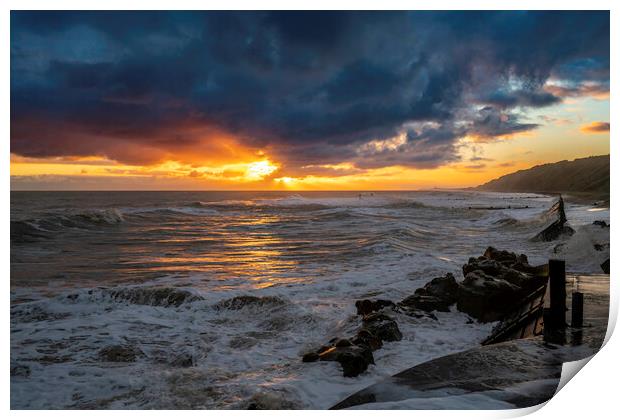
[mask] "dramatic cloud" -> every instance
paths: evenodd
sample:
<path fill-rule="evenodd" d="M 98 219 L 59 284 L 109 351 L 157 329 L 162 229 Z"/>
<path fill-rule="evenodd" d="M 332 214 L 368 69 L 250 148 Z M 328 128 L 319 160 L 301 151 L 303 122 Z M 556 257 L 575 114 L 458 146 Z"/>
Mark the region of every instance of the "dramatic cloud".
<path fill-rule="evenodd" d="M 580 127 L 580 131 L 590 134 L 594 134 L 609 133 L 610 129 L 610 122 L 591 122 Z"/>
<path fill-rule="evenodd" d="M 327 173 L 349 173 L 357 168 L 374 168 L 392 165 L 428 168 L 459 160 L 458 141 L 466 135 L 485 142 L 533 131 L 539 126 L 523 117 L 527 109 L 551 106 L 570 96 L 602 96 L 609 92 L 609 12 L 116 12 L 11 12 L 11 153 L 27 157 L 101 156 L 127 164 L 157 163 L 169 160 L 198 165 L 239 161 L 264 152 L 281 164 L 280 172 L 306 174 L 310 168 Z M 343 162 L 352 163 L 351 168 L 333 166 Z"/>

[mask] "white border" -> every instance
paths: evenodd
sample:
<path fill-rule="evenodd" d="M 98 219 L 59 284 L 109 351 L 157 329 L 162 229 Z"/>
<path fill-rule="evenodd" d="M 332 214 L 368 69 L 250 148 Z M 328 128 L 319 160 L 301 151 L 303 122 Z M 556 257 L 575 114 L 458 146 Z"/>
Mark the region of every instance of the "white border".
<path fill-rule="evenodd" d="M 53 2 L 39 0 L 3 1 L 5 12 L 0 16 L 2 39 L 2 75 L 4 99 L 1 103 L 1 122 L 5 139 L 1 142 L 3 179 L 2 234 L 2 251 L 6 302 L 9 303 L 10 215 L 10 83 L 9 68 L 10 10 L 45 9 L 84 9 L 97 10 L 110 9 L 127 10 L 154 9 L 158 10 L 241 9 L 257 10 L 264 9 L 353 9 L 374 10 L 379 9 L 412 10 L 466 10 L 470 9 L 511 10 L 611 10 L 611 75 L 618 69 L 617 45 L 619 17 L 617 2 L 600 0 L 577 1 L 571 0 L 545 0 L 459 1 L 435 0 L 431 2 L 392 0 L 375 1 L 363 0 L 352 1 L 316 0 L 310 2 L 271 0 L 256 1 L 242 0 L 227 0 L 223 2 L 187 0 L 141 2 L 133 0 L 82 1 L 72 0 L 57 0 Z M 320 412 L 319 416 L 327 418 L 341 418 L 370 419 L 380 415 L 403 419 L 412 417 L 427 419 L 471 419 L 510 418 L 532 413 L 530 418 L 586 419 L 611 418 L 617 410 L 617 383 L 620 371 L 616 355 L 620 354 L 620 342 L 613 334 L 605 346 L 546 406 L 527 409 L 503 411 L 392 411 L 388 413 L 380 413 L 372 411 L 359 412 Z M 180 416 L 185 418 L 214 417 L 224 420 L 247 416 L 257 419 L 286 419 L 291 416 L 291 412 L 236 412 L 214 411 L 173 412 L 163 411 L 154 412 L 94 411 L 87 413 L 89 417 L 106 420 L 112 415 L 124 419 L 139 417 L 149 417 L 169 420 L 169 416 Z M 2 407 L 4 412 L 9 412 L 9 367 L 10 351 L 9 308 L 5 307 L 1 314 L 5 328 L 5 340 L 1 350 L 3 358 Z M 616 158 L 618 136 L 615 128 L 619 118 L 613 118 L 616 101 L 613 82 L 609 109 L 613 120 L 611 136 L 611 186 L 618 185 L 618 168 L 613 164 Z M 84 416 L 84 412 L 51 411 L 41 412 L 13 411 L 7 414 L 14 418 L 31 418 L 43 416 L 53 419 L 80 418 Z M 615 324 L 618 310 L 618 291 L 612 278 L 612 292 L 611 323 Z M 314 419 L 318 414 L 311 411 L 303 411 L 292 414 L 301 419 Z M 616 272 L 619 267 L 615 246 L 612 250 L 612 272 Z M 616 243 L 617 225 L 614 221 L 611 232 L 612 242 Z M 611 206 L 612 219 L 618 221 L 616 208 Z"/>

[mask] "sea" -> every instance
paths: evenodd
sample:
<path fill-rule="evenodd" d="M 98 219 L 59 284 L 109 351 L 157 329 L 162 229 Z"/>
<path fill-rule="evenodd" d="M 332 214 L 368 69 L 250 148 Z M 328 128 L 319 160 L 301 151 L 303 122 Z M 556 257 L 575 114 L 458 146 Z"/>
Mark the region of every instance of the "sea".
<path fill-rule="evenodd" d="M 420 318 L 395 313 L 404 339 L 386 344 L 374 354 L 375 364 L 357 378 L 344 378 L 337 362 L 301 363 L 301 356 L 335 338 L 353 335 L 360 323 L 353 304 L 363 298 L 401 300 L 435 277 L 450 272 L 462 280 L 461 266 L 472 256 L 479 256 L 490 246 L 528 255 L 531 264 L 541 264 L 552 258 L 565 258 L 568 272 L 601 273 L 600 264 L 609 257 L 609 230 L 593 224 L 596 219 L 609 223 L 609 208 L 602 203 L 566 201 L 566 215 L 575 234 L 548 243 L 531 239 L 558 216 L 550 210 L 558 197 L 532 193 L 495 193 L 470 190 L 435 190 L 404 192 L 11 192 L 11 320 L 11 409 L 65 408 L 124 409 L 233 409 L 254 406 L 277 408 L 326 409 L 358 390 L 421 362 L 477 346 L 492 330 L 494 323 L 481 324 L 456 310 Z M 114 345 L 133 350 L 128 360 L 110 361 L 103 350 Z M 236 297 L 257 297 L 246 305 L 231 304 Z"/>

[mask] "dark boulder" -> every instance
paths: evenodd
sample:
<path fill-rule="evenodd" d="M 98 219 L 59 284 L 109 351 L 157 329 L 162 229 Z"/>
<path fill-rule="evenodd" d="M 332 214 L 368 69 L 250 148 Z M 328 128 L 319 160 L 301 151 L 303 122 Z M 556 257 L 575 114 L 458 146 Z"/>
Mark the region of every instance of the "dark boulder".
<path fill-rule="evenodd" d="M 302 362 L 314 362 L 318 360 L 319 360 L 319 354 L 316 352 L 309 352 L 305 354 L 304 354 L 302 358 Z"/>
<path fill-rule="evenodd" d="M 524 254 L 517 255 L 516 253 L 510 252 L 506 250 L 498 250 L 493 247 L 488 247 L 485 251 L 482 257 L 478 257 L 479 260 L 484 259 L 482 258 L 496 261 L 501 263 L 505 265 L 509 265 L 519 263 L 524 264 L 528 264 L 528 260 L 526 255 Z"/>
<path fill-rule="evenodd" d="M 348 377 L 355 377 L 367 370 L 369 364 L 374 364 L 374 360 L 372 352 L 368 347 L 362 346 L 358 346 L 338 347 L 334 346 L 319 355 L 319 359 L 322 361 L 335 361 L 339 362 L 343 370 L 343 376 Z"/>
<path fill-rule="evenodd" d="M 518 262 L 511 265 L 510 268 L 517 271 L 535 276 L 536 277 L 548 277 L 548 264 L 544 264 L 536 266 L 532 266 L 527 263 L 522 263 Z M 554 251 L 555 253 L 555 248 Z"/>
<path fill-rule="evenodd" d="M 442 277 L 435 278 L 399 303 L 400 307 L 408 310 L 430 312 L 434 311 L 447 312 L 456 302 L 458 310 L 464 312 L 480 321 L 487 322 L 500 319 L 509 313 L 520 299 L 544 283 L 548 270 L 546 266 L 530 266 L 526 255 L 488 247 L 482 255 L 476 258 L 471 258 L 463 267 L 464 280 L 459 284 L 450 273 Z"/>
<path fill-rule="evenodd" d="M 610 226 L 604 221 L 598 220 L 591 223 L 594 225 L 600 226 L 602 228 L 607 228 Z"/>
<path fill-rule="evenodd" d="M 366 315 L 375 312 L 379 311 L 386 307 L 393 307 L 394 303 L 389 300 L 381 300 L 381 299 L 373 301 L 371 300 L 366 299 L 360 300 L 355 302 L 356 309 L 358 315 Z"/>
<path fill-rule="evenodd" d="M 608 259 L 602 263 L 601 266 L 602 269 L 605 274 L 610 274 L 610 259 Z"/>
<path fill-rule="evenodd" d="M 352 346 L 352 342 L 350 340 L 346 339 L 339 339 L 335 344 L 336 347 L 348 347 Z"/>
<path fill-rule="evenodd" d="M 361 329 L 351 341 L 353 344 L 370 348 L 373 351 L 381 348 L 383 344 L 382 340 L 378 337 L 366 329 Z"/>
<path fill-rule="evenodd" d="M 400 341 L 402 338 L 402 334 L 398 327 L 398 325 L 394 319 L 382 313 L 375 313 L 364 316 L 363 321 L 363 328 L 378 338 L 385 341 Z"/>
<path fill-rule="evenodd" d="M 499 320 L 503 318 L 525 294 L 524 289 L 506 280 L 490 276 L 481 271 L 473 271 L 468 274 L 460 285 L 459 290 L 459 295 L 457 299 L 457 309 L 465 313 L 481 322 L 490 322 Z"/>
<path fill-rule="evenodd" d="M 350 339 L 341 339 L 335 338 L 330 341 L 330 345 L 323 346 L 316 351 L 312 351 L 307 353 L 302 356 L 302 362 L 331 361 L 336 361 L 340 363 L 342 367 L 344 376 L 349 377 L 357 376 L 366 370 L 369 364 L 374 364 L 374 360 L 372 352 L 382 347 L 382 339 L 372 332 L 367 329 L 361 329 L 356 335 Z M 400 333 L 396 324 L 393 320 L 385 318 L 376 314 L 368 315 L 374 319 L 371 323 L 384 337 L 392 339 L 398 336 Z M 390 320 L 393 324 L 388 326 Z"/>
<path fill-rule="evenodd" d="M 481 272 L 488 276 L 499 278 L 501 278 L 519 287 L 525 287 L 528 282 L 531 278 L 531 276 L 523 272 L 504 265 L 493 260 L 482 260 L 472 264 L 472 263 L 467 264 L 463 267 L 463 271 L 465 278 L 469 273 L 476 272 Z M 521 264 L 519 263 L 515 263 L 514 265 Z"/>
<path fill-rule="evenodd" d="M 548 269 L 547 265 L 537 266 L 531 266 L 528 261 L 527 256 L 523 254 L 519 255 L 505 250 L 500 251 L 490 246 L 482 256 L 476 259 L 471 257 L 469 262 L 463 266 L 463 272 L 464 276 L 474 271 L 480 271 L 487 275 L 503 279 L 519 287 L 530 289 L 538 284 L 537 277 L 546 277 Z"/>
<path fill-rule="evenodd" d="M 427 312 L 437 311 L 442 312 L 449 312 L 451 307 L 456 301 L 456 299 L 445 299 L 441 297 L 415 294 L 404 299 L 401 303 L 401 305 L 409 309 Z"/>
<path fill-rule="evenodd" d="M 458 289 L 458 285 L 452 273 L 448 273 L 442 277 L 437 277 L 433 279 L 422 288 L 417 289 L 416 293 L 425 295 L 430 296 L 440 296 L 453 297 L 457 295 Z"/>
<path fill-rule="evenodd" d="M 448 312 L 451 305 L 455 304 L 459 287 L 454 277 L 451 273 L 447 273 L 444 277 L 437 277 L 433 279 L 423 287 L 418 289 L 410 296 L 401 301 L 400 305 L 410 309 L 428 312 L 435 311 Z"/>
<path fill-rule="evenodd" d="M 480 259 L 470 258 L 469 262 L 462 267 L 463 274 L 465 277 L 468 273 L 479 270 L 483 272 L 488 275 L 493 276 L 499 275 L 505 268 L 501 263 L 493 259 L 488 259 L 485 257 L 484 259 Z"/>

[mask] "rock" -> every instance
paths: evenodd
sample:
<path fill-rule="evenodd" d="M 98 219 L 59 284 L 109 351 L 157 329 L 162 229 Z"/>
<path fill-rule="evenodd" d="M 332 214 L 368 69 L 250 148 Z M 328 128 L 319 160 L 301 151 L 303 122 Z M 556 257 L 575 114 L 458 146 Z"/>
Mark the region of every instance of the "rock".
<path fill-rule="evenodd" d="M 330 345 L 326 346 L 322 346 L 319 350 L 306 353 L 302 357 L 302 362 L 314 362 L 318 360 L 325 361 L 336 361 L 340 363 L 342 367 L 344 376 L 349 377 L 357 376 L 366 370 L 369 364 L 374 363 L 372 351 L 382 347 L 382 340 L 366 329 L 361 329 L 356 336 L 350 339 L 341 339 L 335 338 L 330 341 Z M 394 331 L 389 332 L 393 335 L 388 334 L 387 327 L 383 332 L 385 336 L 390 338 L 394 335 Z M 378 324 L 379 321 L 375 321 L 374 327 L 381 328 Z M 381 322 L 388 321 L 380 317 L 376 319 L 381 318 Z M 373 314 L 369 316 L 377 316 L 383 314 Z"/>
<path fill-rule="evenodd" d="M 450 306 L 456 302 L 456 299 L 447 300 L 440 297 L 414 294 L 404 299 L 400 304 L 411 309 L 429 312 L 435 311 L 444 312 L 450 312 Z"/>
<path fill-rule="evenodd" d="M 402 334 L 395 320 L 387 315 L 380 313 L 375 313 L 364 316 L 363 321 L 363 327 L 373 335 L 382 340 L 387 341 L 400 341 L 402 338 Z"/>
<path fill-rule="evenodd" d="M 597 220 L 592 223 L 594 225 L 600 226 L 602 228 L 608 228 L 609 226 L 605 221 Z"/>
<path fill-rule="evenodd" d="M 363 300 L 355 301 L 355 307 L 356 305 L 358 315 L 365 315 L 369 314 L 373 312 L 377 312 L 386 307 L 394 306 L 393 302 L 389 300 L 377 300 L 373 301 L 367 299 Z"/>
<path fill-rule="evenodd" d="M 502 264 L 497 261 L 493 259 L 485 259 L 480 260 L 471 258 L 469 262 L 462 267 L 462 271 L 464 276 L 471 272 L 479 270 L 490 276 L 495 276 L 500 274 L 504 268 Z"/>
<path fill-rule="evenodd" d="M 488 247 L 485 251 L 482 257 L 487 259 L 494 260 L 503 264 L 513 264 L 517 263 L 528 264 L 528 260 L 526 255 L 524 254 L 517 255 L 517 254 L 504 250 L 498 250 L 493 247 Z M 483 259 L 479 257 L 480 260 Z"/>
<path fill-rule="evenodd" d="M 144 355 L 140 349 L 127 345 L 111 345 L 106 347 L 105 347 L 99 351 L 99 356 L 102 361 L 109 362 L 134 362 L 139 357 Z"/>
<path fill-rule="evenodd" d="M 318 360 L 319 360 L 319 354 L 315 352 L 309 352 L 305 354 L 304 354 L 302 358 L 302 362 L 314 362 Z"/>
<path fill-rule="evenodd" d="M 350 340 L 346 339 L 339 339 L 335 344 L 336 347 L 348 347 L 352 346 L 352 344 Z"/>
<path fill-rule="evenodd" d="M 533 280 L 532 276 L 511 268 L 506 268 L 498 277 L 505 280 L 514 285 L 519 287 L 528 289 L 530 288 L 530 284 Z"/>
<path fill-rule="evenodd" d="M 603 245 L 599 244 L 594 244 L 593 246 L 596 251 L 603 251 L 604 247 Z"/>
<path fill-rule="evenodd" d="M 375 335 L 369 331 L 365 329 L 361 329 L 353 339 L 351 340 L 353 344 L 361 346 L 365 346 L 369 348 L 373 351 L 381 348 L 383 344 L 382 340 Z"/>
<path fill-rule="evenodd" d="M 370 348 L 362 346 L 336 347 L 334 346 L 319 355 L 320 360 L 325 361 L 335 361 L 339 362 L 343 370 L 343 376 L 348 377 L 355 377 L 367 370 L 368 364 L 374 364 L 374 359 Z"/>
<path fill-rule="evenodd" d="M 518 262 L 511 265 L 511 269 L 524 273 L 530 274 L 537 277 L 548 277 L 548 264 L 544 264 L 537 266 L 532 266 L 527 263 L 522 263 Z M 555 253 L 555 247 L 554 250 Z"/>
<path fill-rule="evenodd" d="M 492 247 L 488 247 L 483 256 L 477 259 L 471 258 L 468 263 L 463 266 L 463 273 L 465 277 L 471 272 L 480 271 L 487 275 L 505 280 L 520 287 L 531 288 L 534 284 L 537 277 L 546 276 L 548 269 L 547 265 L 537 266 L 531 266 L 528 262 L 527 256 L 523 254 L 518 255 L 508 251 L 499 251 Z"/>
<path fill-rule="evenodd" d="M 476 258 L 472 257 L 463 267 L 463 273 L 465 277 L 462 283 L 457 283 L 453 275 L 449 273 L 444 276 L 433 279 L 422 288 L 417 289 L 414 294 L 401 301 L 399 305 L 404 308 L 429 312 L 435 311 L 448 312 L 453 304 L 457 303 L 457 309 L 481 321 L 486 322 L 497 320 L 506 315 L 521 298 L 542 284 L 548 271 L 548 266 L 530 266 L 526 255 L 488 247 L 482 256 Z"/>
<path fill-rule="evenodd" d="M 474 271 L 467 274 L 460 286 L 457 301 L 457 309 L 465 313 L 481 322 L 490 322 L 499 320 L 503 318 L 525 294 L 524 289 L 506 280 L 492 277 L 481 271 Z"/>
<path fill-rule="evenodd" d="M 610 259 L 608 259 L 602 263 L 601 266 L 602 269 L 605 274 L 610 274 Z"/>
<path fill-rule="evenodd" d="M 321 354 L 322 353 L 326 351 L 327 350 L 333 346 L 330 345 L 328 346 L 322 346 L 318 349 L 317 353 Z"/>
<path fill-rule="evenodd" d="M 448 273 L 442 277 L 437 277 L 433 279 L 422 288 L 416 290 L 417 293 L 426 295 L 431 296 L 445 296 L 449 297 L 456 296 L 458 289 L 458 285 L 452 273 Z"/>
<path fill-rule="evenodd" d="M 451 305 L 453 305 L 456 301 L 459 286 L 454 277 L 451 273 L 447 273 L 444 277 L 437 277 L 433 279 L 423 287 L 418 289 L 410 296 L 401 301 L 400 305 L 411 309 L 429 312 L 434 311 L 448 312 Z"/>

